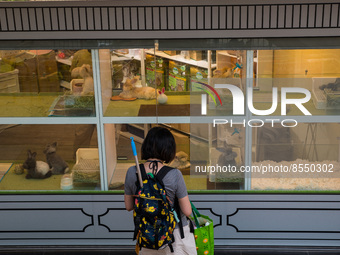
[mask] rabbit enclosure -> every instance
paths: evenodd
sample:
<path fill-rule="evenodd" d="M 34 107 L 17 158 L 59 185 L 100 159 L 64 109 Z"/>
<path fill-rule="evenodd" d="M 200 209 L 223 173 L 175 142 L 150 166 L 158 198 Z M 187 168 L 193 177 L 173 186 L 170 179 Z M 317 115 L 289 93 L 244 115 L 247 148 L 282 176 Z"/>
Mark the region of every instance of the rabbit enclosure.
<path fill-rule="evenodd" d="M 37 160 L 46 161 L 43 151 L 45 147 L 48 143 L 58 141 L 57 153 L 69 164 L 71 170 L 75 162 L 75 146 L 74 148 L 75 132 L 83 125 L 9 125 L 11 126 L 0 125 L 3 126 L 0 133 L 0 166 L 3 165 L 4 169 L 0 168 L 4 176 L 0 177 L 0 190 L 60 190 L 60 182 L 63 175 L 53 175 L 50 177 L 42 180 L 36 179 L 25 179 L 25 173 L 19 175 L 15 173 L 15 166 L 23 163 L 27 157 L 27 150 L 29 149 L 33 152 L 37 152 Z M 87 146 L 92 147 L 97 147 L 97 135 L 95 131 Z M 84 185 L 79 189 L 88 189 L 93 190 L 96 185 Z"/>

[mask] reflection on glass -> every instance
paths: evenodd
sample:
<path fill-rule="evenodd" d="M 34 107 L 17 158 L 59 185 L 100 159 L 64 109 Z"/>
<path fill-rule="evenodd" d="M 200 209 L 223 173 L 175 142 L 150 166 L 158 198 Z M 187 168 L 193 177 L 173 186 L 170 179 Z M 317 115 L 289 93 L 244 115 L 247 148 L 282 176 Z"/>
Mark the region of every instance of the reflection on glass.
<path fill-rule="evenodd" d="M 340 53 L 340 49 L 304 49 L 300 50 L 258 50 L 254 67 L 256 79 L 255 84 L 256 91 L 254 95 L 257 107 L 262 108 L 268 107 L 268 103 L 272 101 L 271 96 L 272 88 L 293 87 L 303 88 L 309 91 L 311 95 L 311 99 L 304 105 L 312 115 L 339 115 L 340 106 L 339 101 L 340 81 L 338 78 L 340 75 L 340 69 L 337 63 L 339 58 Z M 286 115 L 302 115 L 301 111 L 296 111 L 296 107 L 292 107 Z M 297 96 L 302 97 L 293 93 L 290 97 L 295 98 Z M 279 115 L 280 111 L 276 111 L 272 115 Z"/>
<path fill-rule="evenodd" d="M 230 90 L 236 90 L 243 94 L 245 86 L 244 80 L 245 74 L 244 70 L 245 66 L 244 59 L 245 61 L 245 51 L 230 50 L 220 50 L 216 51 L 207 51 L 208 57 L 208 66 L 204 68 L 199 66 L 190 66 L 191 108 L 192 106 L 191 115 L 225 116 L 229 116 L 233 115 L 233 97 Z"/>
<path fill-rule="evenodd" d="M 150 124 L 104 124 L 105 134 L 105 139 L 111 141 L 111 143 L 107 143 L 106 146 L 107 173 L 109 184 L 108 182 L 108 186 L 110 190 L 123 190 L 126 172 L 129 167 L 135 165 L 135 159 L 132 151 L 130 138 L 133 137 L 136 146 L 138 158 L 141 162 L 141 145 L 143 141 L 147 131 L 151 128 Z"/>
<path fill-rule="evenodd" d="M 36 124 L 32 125 L 24 124 L 26 125 L 0 125 L 0 139 L 1 143 L 0 148 L 0 190 L 91 190 L 100 189 L 100 173 L 96 126 L 92 125 L 40 125 Z"/>
<path fill-rule="evenodd" d="M 279 116 L 284 115 L 281 108 L 283 107 L 287 116 L 305 116 L 304 109 L 312 115 L 339 115 L 340 109 L 339 100 L 337 96 L 337 82 L 340 81 L 336 78 L 318 78 L 313 78 L 257 78 L 257 86 L 253 93 L 253 104 L 255 109 L 260 110 L 270 110 L 273 104 L 273 97 L 276 94 L 277 98 L 277 105 L 270 114 L 271 115 Z M 301 90 L 300 92 L 296 91 L 289 92 L 284 95 L 282 93 L 283 87 L 287 90 L 292 90 L 297 89 Z M 294 103 L 290 102 L 286 105 L 282 106 L 282 101 L 287 99 L 294 99 Z M 302 102 L 302 108 L 297 106 L 298 101 Z M 277 92 L 273 96 L 274 90 L 274 88 L 277 88 Z M 308 101 L 309 95 L 312 95 Z"/>
<path fill-rule="evenodd" d="M 193 190 L 222 189 L 216 183 L 209 180 L 209 175 L 205 172 L 200 173 L 194 172 L 197 167 L 209 164 L 209 136 L 207 124 L 161 124 L 160 125 L 169 129 L 174 136 L 176 144 L 176 156 L 174 160 L 168 164 L 170 166 L 179 169 L 182 173 L 188 189 Z M 106 133 L 106 138 L 111 136 L 111 141 L 115 141 L 117 145 L 116 150 L 107 149 L 106 155 L 109 165 L 116 165 L 112 172 L 112 168 L 108 168 L 108 180 L 111 180 L 109 184 L 110 189 L 115 190 L 123 189 L 126 171 L 131 166 L 135 165 L 134 157 L 132 153 L 130 137 L 134 137 L 137 150 L 138 158 L 142 163 L 140 153 L 142 144 L 149 129 L 157 124 L 106 124 L 105 131 L 112 130 Z M 237 185 L 228 183 L 230 189 Z M 117 163 L 115 163 L 113 158 L 117 158 Z M 214 137 L 216 143 L 216 129 Z M 114 126 L 114 130 L 110 126 Z M 113 138 L 111 134 L 115 134 Z"/>
<path fill-rule="evenodd" d="M 91 52 L 86 49 L 82 50 L 26 50 L 8 51 L 4 50 L 0 51 L 0 91 L 1 95 L 0 112 L 0 117 L 25 117 L 70 116 L 95 116 L 94 103 L 94 87 Z"/>
<path fill-rule="evenodd" d="M 154 49 L 124 49 L 100 50 L 101 74 L 101 85 L 112 83 L 112 96 L 107 88 L 102 88 L 102 97 L 108 102 L 103 107 L 104 116 L 194 116 L 201 116 L 201 94 L 208 94 L 208 115 L 221 115 L 226 114 L 231 115 L 232 105 L 232 98 L 230 92 L 226 89 L 214 89 L 215 85 L 220 83 L 233 85 L 243 91 L 245 86 L 242 82 L 245 55 L 245 51 L 223 51 L 201 50 L 194 51 L 178 50 L 158 50 L 156 44 Z"/>
<path fill-rule="evenodd" d="M 287 127 L 276 124 L 267 123 L 256 127 L 252 127 L 253 146 L 251 151 L 252 155 L 252 164 L 246 165 L 245 134 L 246 130 L 245 125 L 226 123 L 214 127 L 210 124 L 160 124 L 173 132 L 177 144 L 176 157 L 170 165 L 181 170 L 189 190 L 235 190 L 244 189 L 245 173 L 249 173 L 251 184 L 251 190 L 338 190 L 340 177 L 340 160 L 339 156 L 340 144 L 340 130 L 337 123 L 299 123 L 294 127 Z M 130 144 L 130 137 L 133 136 L 136 142 L 139 159 L 140 159 L 140 148 L 147 131 L 156 124 L 105 124 L 115 126 L 115 130 L 108 132 L 106 137 L 115 134 L 110 140 L 115 142 L 117 146 L 114 153 L 107 148 L 107 157 L 111 159 L 113 154 L 117 159 L 116 166 L 109 176 L 111 189 L 123 189 L 124 178 L 127 168 L 135 164 Z"/>
<path fill-rule="evenodd" d="M 340 178 L 339 150 L 340 146 L 340 133 L 339 124 L 335 123 L 300 123 L 295 127 L 287 127 L 266 125 L 253 129 L 253 162 L 254 172 L 251 173 L 251 188 L 255 190 L 339 190 Z"/>
<path fill-rule="evenodd" d="M 212 127 L 212 124 L 190 124 L 190 158 L 191 166 L 190 170 L 192 185 L 196 182 L 202 181 L 205 183 L 201 183 L 202 187 L 196 187 L 196 189 L 206 189 L 213 190 L 218 189 L 222 190 L 239 189 L 243 189 L 244 185 L 244 174 L 239 171 L 240 167 L 244 164 L 244 144 L 245 130 L 243 126 L 239 125 L 216 125 L 216 127 Z"/>

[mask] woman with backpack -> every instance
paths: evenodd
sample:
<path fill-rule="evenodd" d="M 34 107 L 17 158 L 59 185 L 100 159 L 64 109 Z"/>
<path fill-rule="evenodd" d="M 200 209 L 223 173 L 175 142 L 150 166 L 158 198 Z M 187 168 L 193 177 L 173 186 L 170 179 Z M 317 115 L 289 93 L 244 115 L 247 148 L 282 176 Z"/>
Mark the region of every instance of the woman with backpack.
<path fill-rule="evenodd" d="M 136 173 L 136 166 L 130 167 L 127 172 L 125 182 L 125 193 L 124 197 L 126 210 L 129 211 L 134 210 L 135 236 L 137 240 L 136 250 L 139 255 L 165 254 L 186 255 L 196 255 L 196 248 L 194 236 L 187 217 L 191 216 L 192 210 L 183 176 L 180 170 L 163 165 L 170 162 L 175 158 L 176 150 L 176 145 L 174 137 L 168 129 L 161 127 L 155 127 L 150 129 L 142 145 L 141 152 L 141 159 L 147 161 L 143 164 L 139 164 L 143 179 L 143 188 L 138 183 L 138 177 Z M 176 213 L 172 213 L 174 207 L 176 207 L 180 224 L 173 223 L 173 218 L 176 218 Z M 176 225 L 174 230 L 171 228 Z"/>

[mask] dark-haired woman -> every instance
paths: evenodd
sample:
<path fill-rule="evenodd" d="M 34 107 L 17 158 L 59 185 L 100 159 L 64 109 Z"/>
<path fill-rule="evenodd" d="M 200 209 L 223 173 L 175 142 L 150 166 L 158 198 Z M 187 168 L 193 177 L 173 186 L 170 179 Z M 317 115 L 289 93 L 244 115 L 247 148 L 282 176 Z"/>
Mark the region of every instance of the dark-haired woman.
<path fill-rule="evenodd" d="M 177 169 L 172 169 L 163 179 L 164 185 L 167 195 L 173 205 L 176 197 L 178 199 L 181 215 L 180 219 L 183 223 L 184 237 L 185 238 L 181 239 L 180 232 L 177 224 L 174 233 L 175 242 L 173 243 L 174 253 L 171 252 L 169 247 L 164 247 L 164 249 L 155 250 L 144 248 L 142 248 L 138 255 L 166 254 L 185 255 L 197 255 L 195 241 L 193 235 L 190 231 L 187 219 L 192 213 L 191 205 L 182 173 Z M 144 165 L 146 173 L 151 173 L 156 174 L 162 168 L 164 164 L 171 162 L 175 157 L 176 151 L 176 144 L 173 136 L 168 129 L 161 127 L 155 127 L 150 129 L 142 145 L 141 152 L 141 158 L 146 161 Z M 135 166 L 128 168 L 125 181 L 125 193 L 124 197 L 126 210 L 130 211 L 133 210 L 134 204 L 134 196 L 136 193 L 136 183 L 137 179 Z"/>

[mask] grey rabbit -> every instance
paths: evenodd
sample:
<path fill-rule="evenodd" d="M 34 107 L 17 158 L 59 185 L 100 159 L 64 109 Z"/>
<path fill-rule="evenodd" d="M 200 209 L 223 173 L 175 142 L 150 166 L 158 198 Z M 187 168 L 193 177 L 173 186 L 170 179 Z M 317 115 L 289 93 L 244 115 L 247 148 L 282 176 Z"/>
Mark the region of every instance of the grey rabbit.
<path fill-rule="evenodd" d="M 231 147 L 225 143 L 224 147 L 222 148 L 218 148 L 216 149 L 223 153 L 219 156 L 218 163 L 219 166 L 228 166 L 228 165 L 232 166 L 236 166 L 236 163 L 235 158 L 237 157 L 237 153 L 232 150 L 232 147 Z"/>
<path fill-rule="evenodd" d="M 323 90 L 327 88 L 332 90 L 333 91 L 340 91 L 340 77 L 339 79 L 338 77 L 334 83 L 331 83 L 325 84 L 319 87 L 321 91 L 322 90 Z"/>
<path fill-rule="evenodd" d="M 26 176 L 26 179 L 32 179 L 30 178 L 37 179 L 44 179 L 49 177 L 53 174 L 52 173 L 49 166 L 46 162 L 40 161 L 36 161 L 36 157 L 37 153 L 35 152 L 32 153 L 31 150 L 28 150 L 28 157 L 24 163 L 23 164 L 24 169 L 27 169 L 28 172 Z"/>
<path fill-rule="evenodd" d="M 44 152 L 46 156 L 46 160 L 53 174 L 62 174 L 67 173 L 69 172 L 69 168 L 67 163 L 63 160 L 61 156 L 56 153 L 57 143 L 58 142 L 53 142 L 55 143 L 47 144 L 44 150 Z"/>

